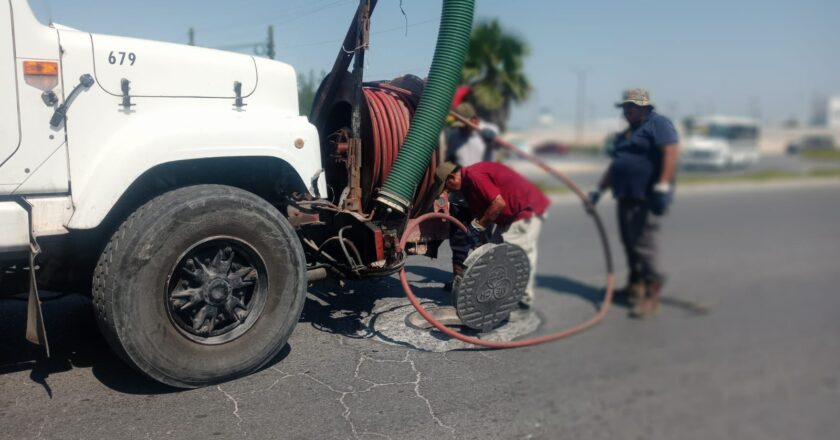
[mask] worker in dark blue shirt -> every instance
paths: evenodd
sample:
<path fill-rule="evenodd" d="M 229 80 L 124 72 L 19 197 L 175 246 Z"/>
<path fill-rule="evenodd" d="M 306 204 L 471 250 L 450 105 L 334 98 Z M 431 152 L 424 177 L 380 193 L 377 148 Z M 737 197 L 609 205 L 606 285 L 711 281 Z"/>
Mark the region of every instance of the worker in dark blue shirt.
<path fill-rule="evenodd" d="M 671 121 L 665 117 L 655 112 L 647 90 L 637 88 L 625 91 L 622 100 L 615 105 L 622 109 L 629 126 L 625 131 L 617 134 L 614 142 L 613 159 L 596 189 L 589 194 L 590 202 L 594 205 L 604 190 L 610 188 L 617 202 L 618 223 L 629 269 L 628 284 L 624 291 L 632 305 L 631 316 L 642 318 L 658 312 L 660 294 L 665 278 L 658 264 L 658 238 L 660 226 L 660 218 L 666 214 L 673 198 L 678 156 L 678 135 Z"/>

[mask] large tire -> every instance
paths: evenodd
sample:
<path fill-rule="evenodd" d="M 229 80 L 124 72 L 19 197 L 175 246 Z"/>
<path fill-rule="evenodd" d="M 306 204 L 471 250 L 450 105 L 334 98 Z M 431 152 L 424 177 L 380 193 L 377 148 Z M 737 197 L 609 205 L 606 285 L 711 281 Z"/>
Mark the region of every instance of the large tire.
<path fill-rule="evenodd" d="M 236 188 L 217 185 L 200 185 L 177 189 L 159 196 L 140 207 L 114 233 L 98 260 L 93 279 L 93 297 L 100 328 L 113 349 L 127 362 L 154 379 L 176 387 L 191 388 L 222 382 L 251 373 L 275 357 L 284 346 L 298 320 L 305 300 L 306 286 L 305 259 L 301 245 L 292 227 L 276 208 L 254 194 Z"/>

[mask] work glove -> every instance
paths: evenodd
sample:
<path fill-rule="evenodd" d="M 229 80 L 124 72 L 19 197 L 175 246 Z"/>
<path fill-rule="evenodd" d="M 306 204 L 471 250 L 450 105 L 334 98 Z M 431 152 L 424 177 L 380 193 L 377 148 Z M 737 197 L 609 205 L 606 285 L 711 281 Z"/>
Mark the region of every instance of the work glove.
<path fill-rule="evenodd" d="M 669 184 L 658 183 L 654 188 L 651 198 L 650 205 L 652 213 L 657 216 L 662 216 L 666 214 L 670 205 L 673 200 L 673 193 Z"/>
<path fill-rule="evenodd" d="M 600 189 L 596 189 L 591 191 L 588 193 L 588 200 L 590 204 L 594 207 L 599 201 L 602 194 L 602 192 Z"/>
<path fill-rule="evenodd" d="M 477 219 L 473 219 L 470 224 L 468 228 L 467 235 L 467 240 L 471 248 L 475 248 L 479 246 L 485 242 L 485 236 L 486 228 L 479 223 Z"/>
<path fill-rule="evenodd" d="M 484 142 L 489 144 L 495 141 L 497 136 L 496 132 L 494 130 L 487 128 L 485 128 L 480 130 L 480 135 Z"/>

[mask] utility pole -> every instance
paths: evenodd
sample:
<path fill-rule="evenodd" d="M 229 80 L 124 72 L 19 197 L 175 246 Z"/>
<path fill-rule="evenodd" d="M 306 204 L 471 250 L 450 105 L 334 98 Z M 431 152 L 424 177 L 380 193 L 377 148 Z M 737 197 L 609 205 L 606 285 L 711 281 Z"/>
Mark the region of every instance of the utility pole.
<path fill-rule="evenodd" d="M 274 30 L 273 25 L 268 25 L 268 35 L 266 49 L 266 54 L 269 59 L 275 59 L 275 49 L 274 34 Z"/>
<path fill-rule="evenodd" d="M 756 95 L 749 98 L 749 102 L 750 116 L 755 120 L 760 122 L 762 117 L 761 114 L 761 109 L 759 99 Z"/>
<path fill-rule="evenodd" d="M 586 80 L 589 71 L 585 69 L 579 69 L 575 68 L 571 70 L 577 77 L 576 121 L 575 136 L 575 144 L 582 145 L 585 131 L 586 108 L 586 98 L 585 96 Z"/>
<path fill-rule="evenodd" d="M 188 30 L 188 44 L 191 46 L 195 46 L 195 34 L 194 29 L 195 28 L 191 27 Z"/>

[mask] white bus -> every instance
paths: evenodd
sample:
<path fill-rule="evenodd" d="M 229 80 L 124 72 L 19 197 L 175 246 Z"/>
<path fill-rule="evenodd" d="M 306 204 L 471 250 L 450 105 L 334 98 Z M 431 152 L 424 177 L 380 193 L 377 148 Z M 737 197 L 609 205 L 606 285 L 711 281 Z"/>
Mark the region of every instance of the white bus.
<path fill-rule="evenodd" d="M 685 167 L 703 167 L 721 169 L 733 167 L 745 167 L 756 163 L 760 158 L 759 145 L 759 138 L 760 130 L 758 121 L 749 118 L 722 116 L 689 117 L 685 121 L 685 139 L 681 149 L 680 164 Z"/>

